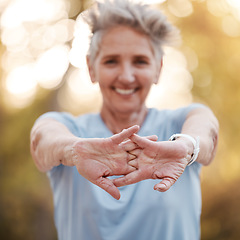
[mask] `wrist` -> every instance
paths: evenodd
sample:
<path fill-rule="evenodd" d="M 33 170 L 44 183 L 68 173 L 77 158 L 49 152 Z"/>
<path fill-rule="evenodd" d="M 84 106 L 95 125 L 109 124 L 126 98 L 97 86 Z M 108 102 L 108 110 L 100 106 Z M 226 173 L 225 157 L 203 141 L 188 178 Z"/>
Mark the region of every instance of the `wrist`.
<path fill-rule="evenodd" d="M 193 147 L 191 157 L 191 158 L 187 165 L 189 166 L 190 165 L 197 160 L 198 155 L 200 150 L 199 145 L 199 137 L 195 138 L 187 134 L 173 134 L 169 139 L 169 141 L 174 141 L 178 139 L 179 138 L 184 138 L 190 140 L 188 141 Z"/>
<path fill-rule="evenodd" d="M 64 139 L 64 141 L 60 147 L 61 148 L 60 160 L 60 164 L 62 164 L 68 166 L 74 166 L 76 163 L 76 156 L 77 158 L 76 149 L 75 151 L 76 146 L 79 141 L 79 138 L 75 137 L 70 137 L 72 138 Z"/>

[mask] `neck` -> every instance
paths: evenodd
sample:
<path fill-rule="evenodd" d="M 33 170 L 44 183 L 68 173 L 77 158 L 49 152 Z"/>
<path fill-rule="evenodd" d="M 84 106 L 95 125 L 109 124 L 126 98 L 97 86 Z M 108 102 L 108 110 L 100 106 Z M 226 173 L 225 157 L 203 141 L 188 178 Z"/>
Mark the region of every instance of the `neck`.
<path fill-rule="evenodd" d="M 130 113 L 132 114 L 126 113 L 113 112 L 102 109 L 101 112 L 101 116 L 103 120 L 106 125 L 111 131 L 114 134 L 121 132 L 122 130 L 130 127 L 134 125 L 138 125 L 141 127 L 144 121 L 148 111 L 146 107 L 145 107 L 140 110 L 141 111 L 135 112 Z"/>

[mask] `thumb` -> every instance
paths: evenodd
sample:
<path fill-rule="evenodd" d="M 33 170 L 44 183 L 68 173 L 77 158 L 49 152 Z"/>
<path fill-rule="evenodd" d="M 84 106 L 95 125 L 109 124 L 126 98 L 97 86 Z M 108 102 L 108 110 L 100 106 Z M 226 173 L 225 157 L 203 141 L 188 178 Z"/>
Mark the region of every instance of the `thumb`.
<path fill-rule="evenodd" d="M 158 140 L 158 136 L 154 135 L 149 136 L 145 137 L 146 139 L 156 142 Z"/>
<path fill-rule="evenodd" d="M 154 137 L 156 136 L 151 136 L 151 138 L 150 139 L 145 137 L 140 137 L 139 135 L 135 134 L 133 134 L 130 138 L 133 142 L 137 144 L 140 148 L 146 148 L 151 147 L 153 143 L 154 143 L 156 138 Z"/>
<path fill-rule="evenodd" d="M 163 178 L 162 181 L 154 186 L 154 190 L 156 190 L 160 192 L 164 192 L 170 189 L 170 187 L 177 181 L 171 178 L 167 177 L 165 178 Z"/>
<path fill-rule="evenodd" d="M 139 126 L 137 125 L 133 125 L 135 126 L 130 127 L 127 129 L 122 130 L 120 133 L 116 134 L 111 137 L 112 141 L 116 144 L 120 144 L 122 142 L 126 139 L 131 137 L 134 133 L 138 132 L 139 128 Z"/>
<path fill-rule="evenodd" d="M 141 172 L 138 170 L 136 171 L 134 171 L 122 177 L 117 178 L 113 180 L 115 186 L 119 187 L 132 184 L 136 183 L 142 180 L 143 180 L 145 179 L 141 176 Z"/>
<path fill-rule="evenodd" d="M 118 200 L 120 199 L 120 193 L 119 189 L 115 186 L 111 180 L 105 177 L 100 177 L 96 182 L 95 184 L 104 190 L 108 193 L 114 198 Z"/>

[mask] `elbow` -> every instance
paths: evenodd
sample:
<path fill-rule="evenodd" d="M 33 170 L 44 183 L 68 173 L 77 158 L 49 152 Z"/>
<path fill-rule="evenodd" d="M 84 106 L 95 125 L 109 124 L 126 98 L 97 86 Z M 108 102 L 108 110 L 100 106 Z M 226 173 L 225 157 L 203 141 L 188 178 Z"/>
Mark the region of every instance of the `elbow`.
<path fill-rule="evenodd" d="M 40 136 L 37 130 L 36 129 L 32 129 L 30 136 L 30 152 L 36 166 L 39 171 L 44 172 L 48 171 L 50 169 L 47 169 L 44 165 L 43 155 L 39 149 L 40 140 Z"/>
<path fill-rule="evenodd" d="M 218 143 L 219 135 L 218 131 L 218 127 L 213 131 L 212 138 L 212 148 L 211 161 L 209 162 L 212 162 L 216 155 Z"/>
<path fill-rule="evenodd" d="M 213 149 L 212 150 L 212 158 L 213 160 L 216 154 L 218 144 L 219 134 L 219 123 L 216 117 L 215 117 L 213 125 L 212 132 L 211 136 Z"/>
<path fill-rule="evenodd" d="M 209 145 L 209 151 L 208 158 L 207 156 L 208 161 L 206 161 L 204 165 L 206 166 L 210 164 L 214 159 L 216 155 L 218 145 L 219 133 L 219 127 L 217 119 L 212 129 L 210 137 L 210 142 L 208 143 Z"/>

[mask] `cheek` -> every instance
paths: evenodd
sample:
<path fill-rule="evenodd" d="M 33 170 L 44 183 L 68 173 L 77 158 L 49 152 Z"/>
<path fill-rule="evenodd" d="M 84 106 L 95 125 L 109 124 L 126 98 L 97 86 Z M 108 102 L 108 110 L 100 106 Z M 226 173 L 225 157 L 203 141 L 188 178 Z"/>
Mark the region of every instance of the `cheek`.
<path fill-rule="evenodd" d="M 105 69 L 100 67 L 100 68 L 97 73 L 97 77 L 99 84 L 103 84 L 101 85 L 106 86 L 112 83 L 115 77 L 115 75 L 114 71 L 108 70 L 110 69 L 106 70 Z"/>
<path fill-rule="evenodd" d="M 146 87 L 147 88 L 151 87 L 152 84 L 155 83 L 156 75 L 155 75 L 153 70 L 151 71 L 150 69 L 149 71 L 143 72 L 139 74 L 140 78 L 142 79 L 141 82 L 142 86 Z"/>

